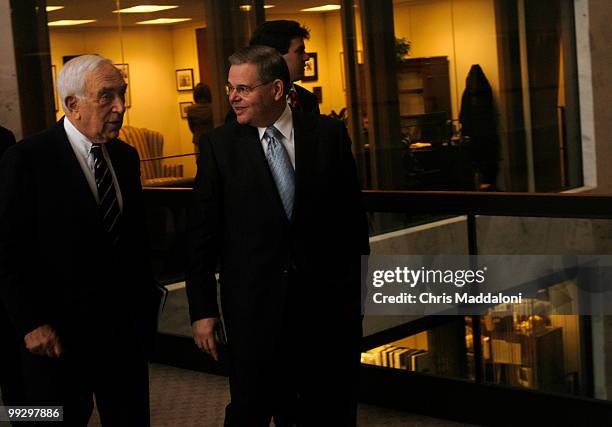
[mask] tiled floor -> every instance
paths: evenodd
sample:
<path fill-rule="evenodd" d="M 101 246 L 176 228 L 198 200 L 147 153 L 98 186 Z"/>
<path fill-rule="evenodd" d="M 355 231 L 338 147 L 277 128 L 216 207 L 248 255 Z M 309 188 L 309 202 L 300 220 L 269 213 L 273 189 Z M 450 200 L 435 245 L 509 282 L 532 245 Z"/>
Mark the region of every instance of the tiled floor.
<path fill-rule="evenodd" d="M 182 426 L 215 427 L 223 425 L 223 417 L 225 405 L 229 399 L 229 392 L 226 378 L 158 364 L 153 364 L 150 371 L 151 387 L 151 419 L 153 427 L 172 426 Z M 362 404 L 359 409 L 358 426 L 387 427 L 460 427 L 468 425 L 417 415 L 404 413 L 383 408 Z M 89 426 L 100 426 L 96 413 Z"/>
<path fill-rule="evenodd" d="M 153 363 L 150 368 L 151 422 L 153 427 L 173 427 L 177 426 L 186 427 L 194 426 L 203 427 L 219 427 L 223 425 L 223 418 L 225 406 L 229 399 L 229 393 L 227 378 Z M 469 425 L 368 405 L 360 404 L 358 416 L 358 426 L 369 427 L 469 427 Z M 93 427 L 100 426 L 98 415 L 95 411 L 88 426 Z M 6 424 L 0 421 L 0 425 Z"/>

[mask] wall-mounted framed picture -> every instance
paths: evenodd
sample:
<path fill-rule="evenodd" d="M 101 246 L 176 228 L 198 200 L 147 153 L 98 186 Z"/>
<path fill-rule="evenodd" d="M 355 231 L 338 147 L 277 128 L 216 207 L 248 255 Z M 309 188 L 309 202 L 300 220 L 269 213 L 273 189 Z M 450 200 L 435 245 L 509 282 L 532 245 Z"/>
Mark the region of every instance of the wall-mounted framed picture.
<path fill-rule="evenodd" d="M 176 77 L 177 91 L 186 91 L 193 90 L 194 86 L 193 81 L 194 83 L 193 69 L 189 68 L 190 69 L 180 69 L 176 70 Z"/>
<path fill-rule="evenodd" d="M 313 52 L 306 52 L 309 58 L 305 65 L 304 72 L 304 76 L 302 81 L 314 81 L 318 80 L 318 70 L 317 53 Z"/>
<path fill-rule="evenodd" d="M 125 96 L 125 107 L 130 109 L 131 105 L 130 80 L 129 68 L 129 64 L 113 64 L 122 74 L 123 78 L 127 85 L 127 90 Z"/>
<path fill-rule="evenodd" d="M 57 86 L 57 76 L 56 65 L 52 65 L 52 77 L 53 83 L 54 99 L 55 111 L 57 112 L 59 109 L 59 105 L 60 105 Z"/>
<path fill-rule="evenodd" d="M 193 102 L 180 102 L 179 105 L 181 117 L 182 118 L 184 119 L 188 117 L 187 112 L 189 106 L 193 105 Z"/>

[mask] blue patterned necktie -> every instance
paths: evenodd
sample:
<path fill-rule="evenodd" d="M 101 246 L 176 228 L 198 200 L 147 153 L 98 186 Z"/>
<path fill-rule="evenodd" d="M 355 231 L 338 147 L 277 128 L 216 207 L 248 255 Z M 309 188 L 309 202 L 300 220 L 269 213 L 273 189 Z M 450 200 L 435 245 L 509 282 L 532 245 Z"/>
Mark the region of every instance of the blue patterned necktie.
<path fill-rule="evenodd" d="M 284 208 L 288 218 L 292 219 L 295 190 L 295 178 L 294 170 L 287 152 L 281 141 L 282 136 L 278 130 L 273 126 L 267 128 L 264 135 L 268 140 L 268 144 L 266 152 L 266 157 Z"/>
<path fill-rule="evenodd" d="M 115 245 L 119 237 L 119 220 L 121 214 L 111 172 L 109 168 L 102 152 L 102 148 L 100 144 L 93 144 L 91 150 L 94 160 L 94 174 L 99 196 L 99 209 L 101 221 L 104 229 L 107 233 L 111 245 Z"/>

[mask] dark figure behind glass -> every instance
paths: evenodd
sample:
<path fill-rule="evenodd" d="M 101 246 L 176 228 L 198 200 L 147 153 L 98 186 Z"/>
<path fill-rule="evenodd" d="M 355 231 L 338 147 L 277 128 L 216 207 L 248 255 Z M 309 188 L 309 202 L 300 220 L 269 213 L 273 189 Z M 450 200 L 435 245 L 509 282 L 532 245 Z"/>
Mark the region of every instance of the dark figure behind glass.
<path fill-rule="evenodd" d="M 497 131 L 497 121 L 492 91 L 491 87 L 481 67 L 476 64 L 471 67 L 466 80 L 466 87 L 462 97 L 460 119 L 462 126 L 462 135 L 470 137 L 470 154 L 475 166 L 482 175 L 481 183 L 490 185 L 490 190 L 495 187 L 498 168 L 499 146 L 499 137 Z"/>
<path fill-rule="evenodd" d="M 187 115 L 189 127 L 193 135 L 193 140 L 194 148 L 197 152 L 199 140 L 202 134 L 211 132 L 214 129 L 211 102 L 211 93 L 209 88 L 206 84 L 198 83 L 194 89 L 194 98 L 195 104 L 188 107 L 187 111 Z"/>
<path fill-rule="evenodd" d="M 0 301 L 0 348 L 3 348 L 0 352 L 0 388 L 2 395 L 2 400 L 4 405 L 23 405 L 25 400 L 25 395 L 19 357 L 20 353 L 19 347 L 21 342 L 14 329 L 6 312 L 4 305 Z M 16 143 L 15 137 L 11 131 L 5 128 L 0 126 L 0 159 L 7 148 Z"/>

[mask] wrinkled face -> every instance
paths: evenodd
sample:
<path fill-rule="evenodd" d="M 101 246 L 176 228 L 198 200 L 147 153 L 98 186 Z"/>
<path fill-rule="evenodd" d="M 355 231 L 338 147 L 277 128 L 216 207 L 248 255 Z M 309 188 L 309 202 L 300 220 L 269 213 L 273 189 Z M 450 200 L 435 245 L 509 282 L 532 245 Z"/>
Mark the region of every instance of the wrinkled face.
<path fill-rule="evenodd" d="M 305 52 L 305 47 L 303 38 L 298 37 L 293 39 L 292 39 L 287 53 L 283 55 L 289 69 L 291 83 L 292 82 L 300 80 L 304 77 L 304 70 L 305 64 L 309 57 Z"/>
<path fill-rule="evenodd" d="M 76 128 L 94 143 L 105 143 L 118 136 L 122 124 L 125 111 L 125 95 L 127 86 L 120 72 L 112 64 L 104 63 L 85 77 L 85 98 L 67 97 L 67 103 L 71 114 L 67 114 Z"/>
<path fill-rule="evenodd" d="M 256 127 L 265 127 L 270 125 L 275 122 L 280 104 L 281 108 L 285 103 L 281 80 L 276 80 L 269 82 L 261 82 L 258 75 L 257 65 L 246 63 L 231 66 L 228 75 L 228 83 L 235 88 L 242 87 L 250 88 L 248 95 L 239 95 L 237 90 L 232 90 L 229 94 L 229 101 L 236 115 L 238 123 L 249 125 Z"/>

